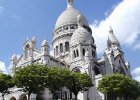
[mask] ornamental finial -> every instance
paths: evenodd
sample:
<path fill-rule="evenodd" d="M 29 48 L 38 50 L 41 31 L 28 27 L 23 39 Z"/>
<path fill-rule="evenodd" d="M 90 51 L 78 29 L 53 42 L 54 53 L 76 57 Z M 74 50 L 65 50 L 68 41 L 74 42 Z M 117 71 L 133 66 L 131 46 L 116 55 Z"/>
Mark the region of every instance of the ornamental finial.
<path fill-rule="evenodd" d="M 67 0 L 67 8 L 72 7 L 73 7 L 73 0 Z"/>
<path fill-rule="evenodd" d="M 80 15 L 78 15 L 77 18 L 78 27 L 83 27 L 82 20 L 82 16 Z"/>

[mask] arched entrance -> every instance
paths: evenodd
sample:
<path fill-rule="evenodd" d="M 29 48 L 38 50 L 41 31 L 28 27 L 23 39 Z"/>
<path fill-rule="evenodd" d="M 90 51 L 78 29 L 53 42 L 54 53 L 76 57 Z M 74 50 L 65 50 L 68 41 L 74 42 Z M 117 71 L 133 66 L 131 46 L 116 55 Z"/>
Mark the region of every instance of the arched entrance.
<path fill-rule="evenodd" d="M 16 98 L 15 97 L 11 97 L 10 100 L 16 100 Z"/>
<path fill-rule="evenodd" d="M 26 94 L 22 94 L 19 98 L 19 100 L 27 100 L 27 98 Z"/>

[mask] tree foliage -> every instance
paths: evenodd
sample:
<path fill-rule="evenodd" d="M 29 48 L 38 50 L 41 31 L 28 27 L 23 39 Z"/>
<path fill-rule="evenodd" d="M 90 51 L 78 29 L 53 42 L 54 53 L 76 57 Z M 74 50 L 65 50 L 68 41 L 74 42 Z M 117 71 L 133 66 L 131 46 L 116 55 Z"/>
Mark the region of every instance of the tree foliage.
<path fill-rule="evenodd" d="M 32 93 L 37 93 L 43 90 L 44 88 L 43 86 L 44 82 L 44 78 L 48 72 L 48 68 L 46 66 L 40 65 L 30 65 L 26 66 L 22 68 L 18 68 L 15 73 L 14 76 L 14 81 L 18 87 L 23 88 L 24 91 L 27 92 L 28 92 L 28 100 L 29 100 L 31 92 Z"/>
<path fill-rule="evenodd" d="M 140 83 L 134 80 L 127 76 L 120 74 L 114 74 L 112 75 L 111 75 L 103 77 L 103 78 L 100 82 L 99 80 L 98 90 L 102 92 L 103 93 L 110 95 L 117 96 L 122 96 L 126 97 L 126 100 L 128 100 L 128 98 L 135 98 L 139 96 L 140 94 Z"/>
<path fill-rule="evenodd" d="M 62 76 L 61 71 L 59 68 L 53 67 L 54 68 L 49 68 L 48 74 L 46 74 L 45 80 L 44 84 L 45 82 L 44 86 L 50 90 L 53 95 L 53 98 L 55 98 L 55 96 L 56 92 L 60 90 L 62 86 L 63 87 L 64 86 L 64 82 L 62 81 L 64 81 Z"/>
<path fill-rule="evenodd" d="M 75 97 L 76 100 L 77 100 L 77 99 L 78 92 L 82 91 L 80 92 L 86 91 L 92 86 L 93 86 L 91 78 L 86 74 L 76 73 L 77 72 L 73 72 L 70 74 L 69 74 L 68 78 L 69 77 L 66 81 L 66 88 L 67 86 L 69 90 L 74 93 Z"/>
<path fill-rule="evenodd" d="M 1 73 L 0 76 L 0 91 L 2 94 L 3 100 L 4 100 L 4 95 L 8 93 L 10 93 L 9 88 L 14 87 L 14 83 L 12 77 L 10 75 L 4 74 Z"/>
<path fill-rule="evenodd" d="M 28 97 L 30 97 L 30 94 L 33 93 L 38 93 L 38 92 L 43 90 L 44 88 L 48 88 L 51 92 L 53 95 L 53 100 L 55 97 L 56 92 L 61 90 L 64 87 L 66 87 L 77 96 L 78 92 L 83 91 L 87 91 L 89 87 L 93 86 L 92 85 L 92 82 L 88 75 L 87 74 L 83 74 L 72 72 L 70 70 L 62 68 L 54 67 L 49 67 L 41 65 L 28 65 L 28 66 L 21 68 L 17 69 L 17 70 L 14 76 L 14 80 L 17 86 L 23 88 L 25 92 L 28 92 Z"/>

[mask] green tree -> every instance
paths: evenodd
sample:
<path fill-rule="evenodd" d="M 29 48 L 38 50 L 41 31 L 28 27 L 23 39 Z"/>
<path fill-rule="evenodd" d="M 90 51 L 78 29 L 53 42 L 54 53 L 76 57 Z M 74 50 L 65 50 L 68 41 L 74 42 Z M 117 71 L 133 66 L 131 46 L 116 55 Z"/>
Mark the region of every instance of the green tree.
<path fill-rule="evenodd" d="M 140 93 L 139 88 L 140 90 L 140 87 L 139 82 L 136 81 L 125 75 L 119 74 L 111 74 L 113 75 L 104 76 L 102 80 L 100 81 L 99 82 L 98 88 L 97 89 L 108 96 L 106 99 L 109 100 L 116 100 L 116 97 L 125 97 L 126 100 L 128 100 L 132 98 L 137 98 Z"/>
<path fill-rule="evenodd" d="M 14 83 L 12 77 L 10 75 L 4 74 L 1 73 L 0 76 L 0 91 L 2 95 L 3 99 L 4 100 L 4 96 L 5 94 L 10 93 L 9 88 L 10 88 L 14 87 Z"/>
<path fill-rule="evenodd" d="M 45 83 L 45 87 L 49 89 L 51 92 L 53 96 L 53 100 L 56 99 L 57 99 L 56 96 L 56 92 L 60 90 L 61 90 L 61 89 L 64 85 L 64 83 L 62 71 L 63 69 L 58 68 L 54 67 L 50 68 L 49 69 L 48 75 L 47 73 L 45 79 L 46 79 L 44 83 Z"/>
<path fill-rule="evenodd" d="M 29 100 L 30 96 L 31 93 L 35 93 L 37 94 L 44 89 L 44 85 L 45 77 L 48 72 L 48 68 L 47 66 L 39 65 L 30 65 L 20 68 L 17 69 L 14 75 L 14 81 L 18 87 L 23 88 L 23 91 L 28 93 L 28 100 Z"/>
<path fill-rule="evenodd" d="M 68 77 L 67 75 L 68 79 L 66 81 L 66 87 L 71 91 L 69 92 L 73 92 L 75 96 L 75 100 L 77 100 L 77 96 L 80 91 L 82 92 L 86 91 L 92 86 L 93 86 L 91 78 L 86 74 L 77 73 L 75 72 L 71 72 L 71 75 L 70 73 Z"/>
<path fill-rule="evenodd" d="M 132 98 L 140 100 L 140 82 L 136 81 L 137 80 L 133 80 L 133 89 L 132 87 L 133 91 L 131 92 L 132 94 Z"/>

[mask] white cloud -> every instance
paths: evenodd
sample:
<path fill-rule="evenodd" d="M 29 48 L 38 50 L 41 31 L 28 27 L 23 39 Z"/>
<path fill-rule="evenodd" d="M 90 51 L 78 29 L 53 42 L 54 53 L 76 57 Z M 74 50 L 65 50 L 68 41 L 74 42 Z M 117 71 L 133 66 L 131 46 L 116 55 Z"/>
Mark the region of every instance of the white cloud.
<path fill-rule="evenodd" d="M 140 67 L 135 68 L 132 72 L 132 75 L 135 76 L 140 76 Z"/>
<path fill-rule="evenodd" d="M 133 78 L 140 82 L 140 67 L 135 68 L 132 72 L 132 74 Z"/>
<path fill-rule="evenodd" d="M 7 73 L 6 66 L 4 62 L 0 61 L 0 70 L 5 73 Z"/>
<path fill-rule="evenodd" d="M 118 39 L 121 43 L 122 44 L 128 46 L 132 46 L 134 48 L 138 39 L 138 35 L 140 34 L 140 20 L 139 22 L 140 14 L 140 0 L 124 0 L 120 3 L 119 3 L 105 19 L 100 21 L 101 22 L 95 21 L 99 23 L 94 23 L 90 25 L 93 31 L 93 36 L 97 45 L 97 51 L 98 53 L 102 53 L 104 51 L 106 44 L 106 43 L 108 36 L 108 31 L 110 24 L 113 27 L 114 31 L 114 33 Z"/>
<path fill-rule="evenodd" d="M 140 76 L 138 76 L 134 78 L 136 80 L 140 82 Z"/>
<path fill-rule="evenodd" d="M 140 49 L 140 43 L 137 43 L 134 47 L 134 49 Z"/>
<path fill-rule="evenodd" d="M 0 13 L 2 13 L 4 9 L 4 7 L 2 6 L 0 6 Z"/>

